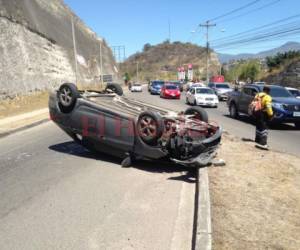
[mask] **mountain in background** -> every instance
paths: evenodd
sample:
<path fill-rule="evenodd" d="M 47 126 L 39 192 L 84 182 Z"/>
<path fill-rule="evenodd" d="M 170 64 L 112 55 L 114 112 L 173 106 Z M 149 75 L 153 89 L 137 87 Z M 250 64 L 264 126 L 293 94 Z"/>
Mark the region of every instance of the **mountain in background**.
<path fill-rule="evenodd" d="M 188 64 L 193 64 L 194 72 L 194 77 L 199 79 L 205 77 L 206 71 L 206 48 L 201 47 L 194 44 L 188 43 L 176 42 L 170 43 L 168 40 L 160 44 L 155 45 L 145 44 L 142 52 L 138 52 L 131 56 L 123 63 L 120 66 L 122 73 L 128 72 L 134 82 L 136 80 L 137 62 L 139 66 L 139 81 L 146 81 L 154 79 L 164 79 L 166 80 L 177 79 L 177 68 L 184 65 L 186 69 Z M 211 52 L 211 66 L 210 68 L 211 74 L 216 74 L 220 68 L 220 63 L 216 53 Z"/>
<path fill-rule="evenodd" d="M 220 62 L 222 63 L 226 63 L 232 60 L 249 59 L 260 58 L 264 58 L 268 56 L 272 56 L 278 54 L 276 53 L 281 53 L 293 50 L 293 51 L 297 51 L 300 50 L 300 43 L 296 42 L 288 42 L 283 45 L 279 47 L 272 49 L 264 51 L 254 54 L 246 53 L 234 55 L 228 54 L 221 54 L 223 53 L 218 54 Z"/>

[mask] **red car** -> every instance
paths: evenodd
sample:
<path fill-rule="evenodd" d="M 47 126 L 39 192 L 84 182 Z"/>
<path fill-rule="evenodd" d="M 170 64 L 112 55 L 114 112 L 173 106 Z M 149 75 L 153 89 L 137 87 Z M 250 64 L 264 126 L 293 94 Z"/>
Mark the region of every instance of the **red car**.
<path fill-rule="evenodd" d="M 181 93 L 179 87 L 179 86 L 172 84 L 167 84 L 169 85 L 164 85 L 161 90 L 160 96 L 161 98 L 165 98 L 180 99 Z"/>

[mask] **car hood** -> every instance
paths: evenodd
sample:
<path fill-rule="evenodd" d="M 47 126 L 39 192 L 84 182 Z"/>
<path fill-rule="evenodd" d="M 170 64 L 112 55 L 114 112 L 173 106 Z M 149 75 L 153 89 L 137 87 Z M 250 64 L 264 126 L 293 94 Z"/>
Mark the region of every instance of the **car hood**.
<path fill-rule="evenodd" d="M 216 98 L 218 97 L 214 94 L 196 94 L 195 96 L 196 98 L 205 97 L 203 98 L 208 97 L 212 98 Z"/>
<path fill-rule="evenodd" d="M 300 105 L 300 99 L 292 97 L 273 97 L 272 100 L 275 103 L 289 104 L 294 105 Z"/>
<path fill-rule="evenodd" d="M 232 92 L 232 89 L 229 89 L 225 88 L 227 89 L 218 88 L 215 90 L 219 93 L 223 93 L 221 94 L 225 93 Z"/>

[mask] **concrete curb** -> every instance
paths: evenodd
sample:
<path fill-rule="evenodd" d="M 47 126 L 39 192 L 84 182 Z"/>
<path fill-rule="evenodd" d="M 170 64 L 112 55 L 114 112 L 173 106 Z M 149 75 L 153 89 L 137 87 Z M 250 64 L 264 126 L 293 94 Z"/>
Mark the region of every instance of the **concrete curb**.
<path fill-rule="evenodd" d="M 212 250 L 212 240 L 211 217 L 211 211 L 210 198 L 209 187 L 208 172 L 207 167 L 203 168 L 200 168 L 197 172 L 196 194 L 195 201 L 196 202 L 195 207 L 195 218 L 194 241 L 194 250 Z"/>
<path fill-rule="evenodd" d="M 49 121 L 51 120 L 48 117 L 47 119 L 43 119 L 29 124 L 6 132 L 0 133 L 0 138 L 2 138 L 18 132 L 34 127 L 40 125 Z"/>

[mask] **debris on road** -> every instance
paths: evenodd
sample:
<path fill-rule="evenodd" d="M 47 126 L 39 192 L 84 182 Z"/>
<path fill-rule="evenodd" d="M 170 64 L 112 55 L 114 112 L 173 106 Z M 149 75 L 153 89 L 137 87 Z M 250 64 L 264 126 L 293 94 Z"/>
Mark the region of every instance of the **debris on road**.
<path fill-rule="evenodd" d="M 216 159 L 212 161 L 213 166 L 217 167 L 221 167 L 226 165 L 226 162 L 222 159 Z"/>

